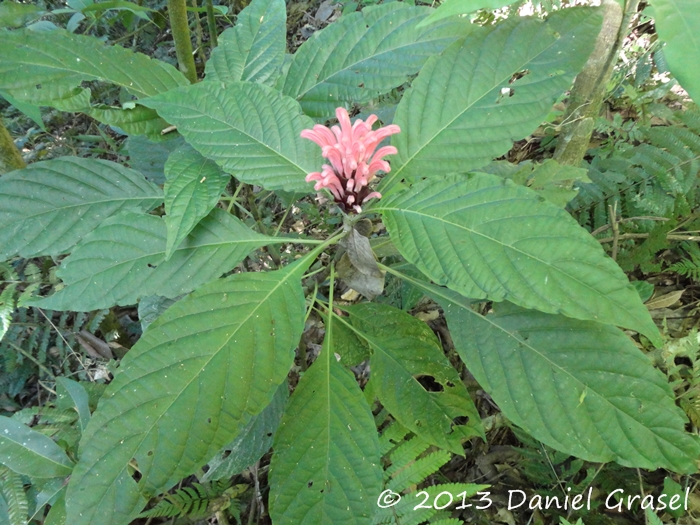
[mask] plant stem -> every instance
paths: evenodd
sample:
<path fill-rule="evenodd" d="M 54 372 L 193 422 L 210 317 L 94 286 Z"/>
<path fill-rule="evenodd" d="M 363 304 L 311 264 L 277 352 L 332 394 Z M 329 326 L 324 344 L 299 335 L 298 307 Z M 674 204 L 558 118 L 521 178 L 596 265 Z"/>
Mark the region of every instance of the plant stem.
<path fill-rule="evenodd" d="M 179 68 L 180 70 L 191 83 L 197 82 L 197 77 L 191 41 L 188 21 L 186 0 L 168 0 L 168 8 L 170 21 L 175 45 Z"/>
<path fill-rule="evenodd" d="M 205 0 L 206 11 L 209 31 L 210 35 L 210 39 L 211 49 L 212 49 L 218 46 L 218 38 L 217 34 L 216 23 L 212 0 Z"/>
<path fill-rule="evenodd" d="M 15 170 L 25 168 L 26 164 L 23 159 L 20 152 L 15 145 L 9 132 L 0 119 L 0 175 Z"/>
<path fill-rule="evenodd" d="M 577 166 L 581 163 L 588 148 L 594 128 L 595 120 L 599 115 L 607 89 L 607 85 L 612 75 L 616 59 L 631 17 L 626 15 L 637 7 L 639 0 L 629 0 L 624 18 L 620 5 L 614 0 L 604 0 L 602 6 L 604 13 L 603 25 L 594 49 L 582 71 L 578 75 L 571 91 L 568 108 L 563 120 L 562 129 L 553 158 L 561 164 Z"/>
<path fill-rule="evenodd" d="M 200 61 L 203 65 L 206 61 L 206 57 L 205 55 L 202 40 L 203 42 L 203 32 L 199 13 L 197 10 L 199 6 L 197 0 L 191 0 L 192 6 L 194 8 L 195 28 L 196 41 L 197 49 L 197 53 Z"/>

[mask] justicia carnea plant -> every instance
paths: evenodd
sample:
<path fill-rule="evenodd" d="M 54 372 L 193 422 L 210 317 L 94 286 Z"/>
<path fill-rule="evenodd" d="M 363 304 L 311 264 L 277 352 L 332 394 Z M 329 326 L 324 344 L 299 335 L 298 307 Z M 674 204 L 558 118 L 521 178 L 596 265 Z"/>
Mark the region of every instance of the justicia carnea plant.
<path fill-rule="evenodd" d="M 589 7 L 561 8 L 545 20 L 515 16 L 483 28 L 456 16 L 429 23 L 432 9 L 395 1 L 346 15 L 311 37 L 291 57 L 286 55 L 286 8 L 284 0 L 253 0 L 219 39 L 200 83 L 192 84 L 174 67 L 97 39 L 63 32 L 0 31 L 0 90 L 19 101 L 84 112 L 126 133 L 131 168 L 106 160 L 67 157 L 37 163 L 0 177 L 0 257 L 20 267 L 27 258 L 51 256 L 62 286 L 45 285 L 22 296 L 22 304 L 53 311 L 96 311 L 116 306 L 139 307 L 146 329 L 121 361 L 94 414 L 81 410 L 81 443 L 67 455 L 54 442 L 49 456 L 16 445 L 40 467 L 23 475 L 56 478 L 58 508 L 70 525 L 128 525 L 158 495 L 195 473 L 202 480 L 229 477 L 259 460 L 271 448 L 269 511 L 274 524 L 395 523 L 398 516 L 375 505 L 384 487 L 383 452 L 372 410 L 378 402 L 403 430 L 440 449 L 461 455 L 484 431 L 479 413 L 462 378 L 429 325 L 408 313 L 423 297 L 441 306 L 457 355 L 509 421 L 551 447 L 590 461 L 694 473 L 700 448 L 666 380 L 623 330 L 633 331 L 640 347 L 659 347 L 663 339 L 634 287 L 597 241 L 563 209 L 572 191 L 555 183 L 571 169 L 548 162 L 550 181 L 539 192 L 508 179 L 512 167 L 491 162 L 538 128 L 586 62 L 602 24 L 601 10 Z M 282 207 L 314 191 L 326 189 L 351 217 L 348 229 L 332 235 L 335 217 L 321 215 L 318 238 L 266 228 L 287 213 L 260 218 L 257 204 L 275 194 Z M 92 103 L 83 80 L 119 85 L 132 99 L 119 108 Z M 375 106 L 392 90 L 400 102 L 382 113 L 388 125 L 373 130 L 377 117 L 351 122 L 345 108 Z M 325 330 L 321 353 L 309 364 L 300 341 L 311 317 Z M 242 260 L 261 257 L 262 247 L 283 246 L 269 271 L 242 271 Z M 367 292 L 351 305 L 333 300 L 342 283 Z M 381 302 L 370 301 L 386 277 L 401 285 Z M 371 378 L 363 390 L 350 369 L 368 361 Z M 178 137 L 162 143 L 167 125 L 176 126 Z M 340 123 L 330 129 L 313 123 L 333 118 Z M 24 439 L 7 442 L 0 431 L 0 452 Z M 466 482 L 460 490 L 472 495 L 480 487 Z M 287 379 L 292 372 L 295 386 L 290 396 Z M 0 456 L 13 469 L 13 455 Z M 146 311 L 158 317 L 147 325 Z"/>
<path fill-rule="evenodd" d="M 346 109 L 342 107 L 336 109 L 336 114 L 339 124 L 330 128 L 320 125 L 315 125 L 312 130 L 303 130 L 299 136 L 313 141 L 321 147 L 323 157 L 329 160 L 331 164 L 324 164 L 322 172 L 313 172 L 306 176 L 306 182 L 316 181 L 315 190 L 326 188 L 332 193 L 335 201 L 346 212 L 351 210 L 358 213 L 362 212 L 361 205 L 374 198 L 381 198 L 381 194 L 371 190 L 369 184 L 379 171 L 390 172 L 390 165 L 382 157 L 397 154 L 395 146 L 385 146 L 375 150 L 382 141 L 392 135 L 400 132 L 399 126 L 392 124 L 373 131 L 372 126 L 379 118 L 375 115 L 370 115 L 365 122 L 359 118 L 352 124 Z"/>

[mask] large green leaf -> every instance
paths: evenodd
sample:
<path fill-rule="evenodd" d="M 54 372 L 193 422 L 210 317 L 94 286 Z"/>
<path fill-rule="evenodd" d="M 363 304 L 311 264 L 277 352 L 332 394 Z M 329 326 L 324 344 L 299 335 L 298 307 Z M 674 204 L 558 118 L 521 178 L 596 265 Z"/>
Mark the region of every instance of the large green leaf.
<path fill-rule="evenodd" d="M 426 180 L 381 202 L 375 209 L 383 212 L 385 223 L 394 243 L 404 257 L 437 284 L 444 285 L 470 298 L 512 302 L 524 307 L 581 319 L 617 325 L 641 332 L 659 345 L 660 335 L 635 289 L 615 262 L 606 256 L 600 244 L 565 211 L 539 197 L 534 191 L 493 175 L 476 174 L 471 176 L 450 176 L 434 181 Z"/>
<path fill-rule="evenodd" d="M 176 69 L 168 64 L 118 46 L 105 46 L 103 42 L 95 37 L 76 35 L 63 30 L 46 31 L 42 32 L 24 30 L 0 32 L 0 46 L 4 51 L 0 57 L 0 88 L 21 100 L 36 101 L 38 97 L 44 104 L 48 104 L 56 94 L 51 90 L 76 88 L 84 80 L 98 80 L 121 86 L 136 97 L 150 96 L 187 84 L 186 78 Z"/>
<path fill-rule="evenodd" d="M 67 251 L 106 218 L 125 210 L 148 211 L 161 203 L 163 198 L 160 189 L 147 181 L 138 173 L 110 161 L 67 157 L 33 164 L 24 169 L 6 174 L 0 179 L 0 260 L 4 260 L 16 254 L 26 257 L 42 255 L 59 255 Z"/>
<path fill-rule="evenodd" d="M 426 441 L 445 449 L 462 455 L 461 434 L 453 430 L 453 419 L 457 417 L 470 416 L 469 424 L 477 428 L 480 424 L 480 418 L 458 374 L 448 361 L 436 336 L 425 323 L 400 310 L 388 305 L 373 303 L 364 303 L 345 308 L 350 313 L 350 323 L 357 337 L 368 344 L 372 352 L 371 362 L 372 382 L 376 395 L 387 410 L 404 426 Z M 436 391 L 428 391 L 418 379 L 430 377 L 441 387 Z"/>
<path fill-rule="evenodd" d="M 297 102 L 264 85 L 241 82 L 226 84 L 215 82 L 205 82 L 176 90 L 139 102 L 157 110 L 159 114 L 178 127 L 179 131 L 193 147 L 205 156 L 214 160 L 228 172 L 245 182 L 260 185 L 268 189 L 281 189 L 294 192 L 307 193 L 312 190 L 312 185 L 304 181 L 308 173 L 320 170 L 323 163 L 319 148 L 310 141 L 299 137 L 302 130 L 313 126 L 312 120 L 303 115 Z"/>
<path fill-rule="evenodd" d="M 656 31 L 660 39 L 666 42 L 663 51 L 670 70 L 696 103 L 700 104 L 700 58 L 700 7 L 697 0 L 652 0 L 651 13 L 654 18 Z"/>
<path fill-rule="evenodd" d="M 321 354 L 301 379 L 289 403 L 275 438 L 274 451 L 270 473 L 271 482 L 270 513 L 276 525 L 301 525 L 370 524 L 376 499 L 381 489 L 382 475 L 378 437 L 372 413 L 354 376 L 337 362 L 334 353 L 334 317 L 327 323 L 324 344 Z"/>
<path fill-rule="evenodd" d="M 209 469 L 201 479 L 203 481 L 211 480 L 230 479 L 255 463 L 272 447 L 274 435 L 279 425 L 289 397 L 289 384 L 285 381 L 279 386 L 270 403 L 262 412 L 252 417 L 246 426 L 235 439 L 224 447 L 215 457 L 208 461 Z"/>
<path fill-rule="evenodd" d="M 497 315 L 482 316 L 473 311 L 455 293 L 448 290 L 443 295 L 451 295 L 455 302 L 437 297 L 444 309 L 455 347 L 473 375 L 496 402 L 507 418 L 547 445 L 588 461 L 601 462 L 615 461 L 626 466 L 650 469 L 665 468 L 680 472 L 695 472 L 700 445 L 684 428 L 686 417 L 676 405 L 673 392 L 663 374 L 655 368 L 624 333 L 613 326 L 522 309 L 507 303 L 496 305 Z"/>
<path fill-rule="evenodd" d="M 65 453 L 51 438 L 31 429 L 27 426 L 4 416 L 0 416 L 0 464 L 7 466 L 16 473 L 38 478 L 64 477 L 71 474 L 73 465 Z"/>
<path fill-rule="evenodd" d="M 575 8 L 557 11 L 546 20 L 514 17 L 492 28 L 482 28 L 447 48 L 442 54 L 429 60 L 400 102 L 393 120 L 403 131 L 392 137 L 392 144 L 398 148 L 398 155 L 392 159 L 392 171 L 382 183 L 384 188 L 403 179 L 412 181 L 437 175 L 468 171 L 482 166 L 510 150 L 513 142 L 532 133 L 548 115 L 554 102 L 569 86 L 591 52 L 601 25 L 602 15 L 597 8 Z"/>
<path fill-rule="evenodd" d="M 119 371 L 105 393 L 83 436 L 80 449 L 80 459 L 71 478 L 66 499 L 68 522 L 72 525 L 127 525 L 140 513 L 149 495 L 169 488 L 201 466 L 240 432 L 252 416 L 263 410 L 287 375 L 293 361 L 293 351 L 303 331 L 305 306 L 300 278 L 311 261 L 308 257 L 282 270 L 265 273 L 240 273 L 205 285 L 171 307 L 153 323 L 122 361 Z M 131 477 L 128 465 L 133 460 L 142 476 L 138 483 Z"/>
<path fill-rule="evenodd" d="M 413 7 L 397 1 L 343 16 L 340 20 L 313 34 L 299 49 L 294 56 L 282 88 L 283 93 L 299 100 L 306 113 L 312 116 L 323 117 L 333 116 L 336 107 L 366 102 L 406 82 L 409 76 L 418 72 L 429 57 L 441 52 L 458 37 L 468 34 L 474 27 L 465 20 L 455 20 L 445 21 L 420 30 L 415 26 L 432 11 L 425 7 Z"/>
<path fill-rule="evenodd" d="M 286 47 L 286 6 L 284 0 L 254 0 L 238 15 L 236 26 L 225 31 L 218 37 L 218 47 L 214 49 L 205 66 L 206 80 L 228 83 L 238 81 L 256 82 L 273 86 L 280 75 Z"/>
<path fill-rule="evenodd" d="M 245 226 L 240 220 L 220 209 L 216 209 L 195 228 L 166 261 L 165 257 L 167 230 L 164 219 L 151 215 L 124 213 L 105 221 L 82 241 L 68 258 L 64 259 L 57 273 L 67 286 L 50 296 L 31 301 L 32 305 L 54 310 L 89 311 L 117 305 L 135 304 L 139 298 L 155 294 L 173 298 L 193 290 L 202 284 L 217 278 L 237 265 L 254 249 L 281 240 L 258 234 Z"/>
<path fill-rule="evenodd" d="M 216 205 L 230 178 L 222 172 L 216 163 L 203 157 L 188 145 L 172 153 L 165 165 L 165 174 L 167 181 L 164 188 L 167 234 L 166 258 L 170 257 L 174 251 L 202 218 L 206 217 Z"/>

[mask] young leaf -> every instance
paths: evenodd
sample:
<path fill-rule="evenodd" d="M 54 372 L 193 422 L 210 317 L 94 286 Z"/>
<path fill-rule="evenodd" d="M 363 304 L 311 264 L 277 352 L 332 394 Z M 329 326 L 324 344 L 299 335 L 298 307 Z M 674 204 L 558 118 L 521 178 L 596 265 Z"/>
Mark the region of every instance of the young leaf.
<path fill-rule="evenodd" d="M 315 33 L 303 44 L 295 54 L 281 90 L 285 94 L 299 100 L 306 114 L 315 117 L 328 117 L 333 115 L 337 106 L 366 102 L 406 82 L 409 76 L 418 72 L 429 57 L 439 53 L 458 38 L 471 32 L 473 27 L 467 20 L 451 20 L 420 30 L 415 26 L 431 12 L 430 8 L 409 6 L 399 2 L 372 7 L 342 17 L 338 21 Z"/>
<path fill-rule="evenodd" d="M 619 329 L 611 326 L 523 309 L 505 303 L 496 307 L 497 315 L 482 316 L 461 304 L 458 297 L 456 302 L 441 300 L 456 349 L 473 375 L 498 404 L 505 416 L 537 439 L 552 447 L 588 461 L 601 462 L 615 461 L 625 466 L 649 469 L 665 468 L 680 472 L 696 472 L 695 462 L 700 453 L 700 445 L 684 428 L 686 419 L 681 409 L 676 406 L 673 393 L 666 379 Z"/>
<path fill-rule="evenodd" d="M 383 212 L 385 224 L 396 246 L 404 257 L 437 284 L 446 286 L 470 298 L 497 301 L 507 300 L 524 307 L 581 319 L 613 324 L 641 332 L 659 345 L 660 335 L 634 288 L 614 261 L 606 256 L 600 244 L 565 211 L 544 200 L 533 191 L 493 175 L 476 174 L 472 176 L 449 176 L 437 181 L 426 180 L 381 202 L 375 209 Z"/>
<path fill-rule="evenodd" d="M 300 137 L 301 130 L 314 126 L 312 120 L 301 114 L 301 109 L 295 101 L 264 85 L 241 82 L 226 84 L 210 82 L 203 82 L 198 84 L 174 90 L 139 102 L 154 109 L 171 123 L 178 126 L 178 130 L 192 146 L 205 156 L 214 160 L 226 171 L 234 174 L 240 180 L 272 190 L 281 189 L 294 192 L 307 193 L 312 190 L 312 185 L 304 181 L 308 173 L 318 170 L 323 163 L 318 146 Z"/>
<path fill-rule="evenodd" d="M 34 430 L 23 424 L 4 416 L 0 416 L 0 464 L 5 465 L 16 473 L 32 477 L 41 478 L 64 477 L 70 475 L 73 467 L 72 463 L 61 448 L 50 438 Z"/>
<path fill-rule="evenodd" d="M 273 86 L 280 75 L 286 47 L 286 6 L 284 0 L 253 0 L 238 16 L 235 27 L 226 30 L 218 38 L 218 47 L 214 49 L 205 67 L 206 81 L 216 81 L 226 83 L 238 81 L 249 81 Z"/>
<path fill-rule="evenodd" d="M 58 408 L 71 408 L 75 409 L 79 416 L 80 430 L 84 430 L 88 423 L 90 418 L 89 399 L 88 395 L 84 388 L 79 382 L 73 381 L 65 377 L 56 377 L 56 385 L 58 397 Z"/>
<path fill-rule="evenodd" d="M 700 11 L 696 0 L 653 0 L 650 7 L 651 13 L 654 18 L 655 26 L 659 38 L 665 42 L 663 52 L 669 67 L 673 74 L 696 103 L 700 104 L 700 70 L 697 66 L 700 61 Z"/>
<path fill-rule="evenodd" d="M 595 8 L 574 8 L 555 12 L 545 21 L 537 19 L 514 17 L 492 28 L 482 28 L 447 48 L 442 54 L 429 60 L 400 102 L 393 120 L 403 131 L 392 137 L 392 143 L 399 151 L 392 163 L 392 172 L 383 179 L 382 187 L 386 188 L 404 179 L 409 181 L 457 172 L 466 172 L 482 166 L 511 149 L 513 141 L 525 137 L 536 129 L 546 117 L 557 97 L 567 89 L 591 52 L 602 21 L 601 12 Z"/>
<path fill-rule="evenodd" d="M 214 162 L 203 157 L 188 145 L 172 153 L 165 165 L 165 174 L 167 181 L 164 188 L 167 233 L 166 260 L 170 258 L 175 250 L 193 229 L 202 218 L 206 217 L 216 205 L 230 177 L 221 172 L 220 168 Z"/>
<path fill-rule="evenodd" d="M 290 400 L 275 438 L 274 453 L 270 470 L 271 487 L 270 514 L 276 525 L 310 525 L 339 523 L 358 525 L 370 525 L 376 499 L 381 489 L 382 474 L 378 438 L 373 416 L 353 375 L 337 362 L 334 353 L 334 340 L 333 325 L 338 317 L 332 316 L 326 326 L 324 345 L 320 356 L 303 376 Z"/>
<path fill-rule="evenodd" d="M 121 86 L 137 98 L 154 95 L 187 84 L 186 78 L 176 69 L 168 64 L 118 46 L 105 46 L 103 42 L 95 37 L 76 35 L 63 30 L 41 31 L 16 30 L 0 32 L 0 48 L 6 50 L 0 57 L 0 88 L 18 99 L 37 104 L 39 99 L 42 105 L 52 105 L 58 90 L 64 91 L 76 88 L 85 80 L 97 80 Z M 89 90 L 83 90 L 87 97 L 89 107 Z"/>
<path fill-rule="evenodd" d="M 279 386 L 270 403 L 260 414 L 253 416 L 246 426 L 232 442 L 228 444 L 212 459 L 208 463 L 209 469 L 201 479 L 203 481 L 229 479 L 238 474 L 262 458 L 272 445 L 275 433 L 279 425 L 289 397 L 289 387 L 286 381 Z"/>
<path fill-rule="evenodd" d="M 127 525 L 139 514 L 147 500 L 144 495 L 166 490 L 201 466 L 243 429 L 250 418 L 263 410 L 286 377 L 293 362 L 293 351 L 303 331 L 305 307 L 300 279 L 310 260 L 304 259 L 281 270 L 264 273 L 240 273 L 205 285 L 171 307 L 153 323 L 122 361 L 119 371 L 105 393 L 83 436 L 80 449 L 80 460 L 71 478 L 67 494 L 67 523 L 74 525 Z M 138 484 L 129 474 L 129 462 L 138 467 L 141 478 Z"/>
<path fill-rule="evenodd" d="M 109 161 L 70 157 L 35 163 L 24 169 L 6 174 L 0 179 L 0 261 L 17 254 L 26 257 L 42 255 L 59 255 L 65 253 L 106 218 L 120 211 L 149 211 L 162 202 L 162 194 L 159 188 L 145 180 L 139 173 Z"/>
<path fill-rule="evenodd" d="M 166 240 L 166 225 L 164 220 L 155 216 L 131 213 L 121 214 L 103 223 L 82 241 L 71 255 L 63 261 L 57 274 L 67 286 L 49 297 L 32 300 L 29 304 L 53 310 L 90 311 L 117 305 L 135 304 L 139 298 L 156 294 L 171 298 L 184 294 L 232 269 L 253 250 L 281 239 L 263 236 L 249 229 L 239 220 L 223 210 L 215 209 L 200 223 L 174 252 L 171 259 L 165 260 Z"/>
<path fill-rule="evenodd" d="M 445 356 L 437 338 L 425 323 L 400 310 L 387 305 L 372 303 L 363 303 L 345 308 L 350 315 L 350 321 L 358 338 L 364 340 L 370 346 L 372 353 L 370 364 L 375 392 L 381 402 L 397 421 L 427 442 L 459 454 L 463 453 L 459 432 L 453 432 L 453 419 L 462 416 L 470 416 L 470 425 L 480 425 L 480 418 L 459 376 Z M 429 392 L 418 379 L 430 377 L 439 388 Z"/>

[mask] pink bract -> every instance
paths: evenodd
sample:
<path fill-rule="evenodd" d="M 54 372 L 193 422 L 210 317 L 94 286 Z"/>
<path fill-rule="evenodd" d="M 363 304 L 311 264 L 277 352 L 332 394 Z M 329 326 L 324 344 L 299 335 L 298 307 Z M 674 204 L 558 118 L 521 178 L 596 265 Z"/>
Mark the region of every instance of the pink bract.
<path fill-rule="evenodd" d="M 359 119 L 352 123 L 346 110 L 342 107 L 335 109 L 339 124 L 329 128 L 322 125 L 316 125 L 310 130 L 303 130 L 300 137 L 315 141 L 322 149 L 322 156 L 331 163 L 322 165 L 322 171 L 310 173 L 306 178 L 307 182 L 316 181 L 315 190 L 326 188 L 333 194 L 335 202 L 345 211 L 361 212 L 361 205 L 371 199 L 382 197 L 379 193 L 370 189 L 369 184 L 378 171 L 390 172 L 390 164 L 382 158 L 398 152 L 394 146 L 385 146 L 376 150 L 377 146 L 387 137 L 400 132 L 399 125 L 389 125 L 372 131 L 372 126 L 379 118 L 375 115 L 370 115 L 366 121 Z"/>

